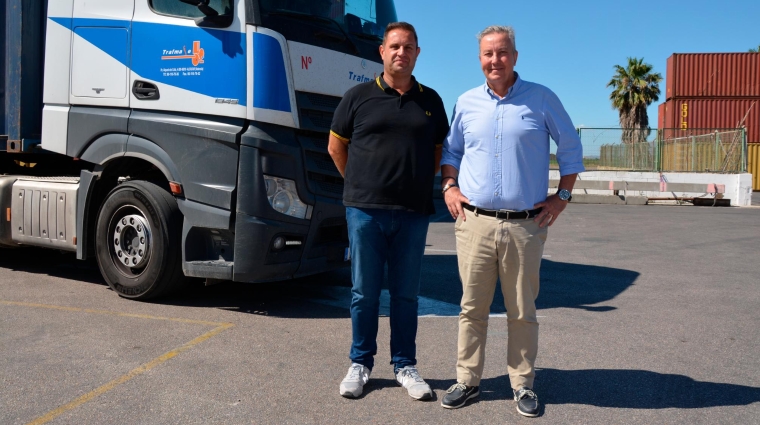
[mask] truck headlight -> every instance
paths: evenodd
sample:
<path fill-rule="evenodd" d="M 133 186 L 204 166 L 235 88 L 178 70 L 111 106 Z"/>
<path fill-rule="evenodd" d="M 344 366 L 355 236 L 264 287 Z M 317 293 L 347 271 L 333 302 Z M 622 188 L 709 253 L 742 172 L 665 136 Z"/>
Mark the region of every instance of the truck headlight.
<path fill-rule="evenodd" d="M 295 182 L 292 180 L 273 177 L 264 175 L 267 199 L 272 207 L 277 211 L 283 214 L 302 219 L 306 219 L 309 212 L 309 206 L 302 202 L 298 196 Z"/>

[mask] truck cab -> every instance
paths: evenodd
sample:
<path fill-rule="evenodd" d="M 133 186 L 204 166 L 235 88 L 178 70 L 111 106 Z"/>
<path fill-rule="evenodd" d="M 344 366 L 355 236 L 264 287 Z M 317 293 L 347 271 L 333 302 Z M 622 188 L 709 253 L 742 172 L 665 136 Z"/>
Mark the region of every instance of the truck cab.
<path fill-rule="evenodd" d="M 38 246 L 75 252 L 79 259 L 95 256 L 105 281 L 121 296 L 145 300 L 180 288 L 185 276 L 242 282 L 278 281 L 344 267 L 349 260 L 345 212 L 342 203 L 343 181 L 326 150 L 332 114 L 345 91 L 359 83 L 374 80 L 383 71 L 378 50 L 386 24 L 397 20 L 393 0 L 94 0 L 5 0 L 3 10 L 8 29 L 2 42 L 9 53 L 0 80 L 4 119 L 0 133 L 0 247 Z"/>

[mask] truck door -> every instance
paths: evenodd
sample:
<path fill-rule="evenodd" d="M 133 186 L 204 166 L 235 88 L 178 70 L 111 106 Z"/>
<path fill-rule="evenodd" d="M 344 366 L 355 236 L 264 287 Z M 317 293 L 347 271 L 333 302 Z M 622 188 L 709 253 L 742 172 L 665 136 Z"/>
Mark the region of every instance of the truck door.
<path fill-rule="evenodd" d="M 71 105 L 91 105 L 117 107 L 128 107 L 130 100 L 128 94 L 129 63 L 128 58 L 131 22 L 134 11 L 134 0 L 74 0 L 72 30 L 73 34 L 72 43 L 70 101 Z"/>
<path fill-rule="evenodd" d="M 246 100 L 245 0 L 211 0 L 208 6 L 219 14 L 209 17 L 197 7 L 175 0 L 137 0 L 132 30 L 131 69 L 130 85 L 132 109 L 144 109 L 194 113 L 242 118 L 246 116 Z"/>

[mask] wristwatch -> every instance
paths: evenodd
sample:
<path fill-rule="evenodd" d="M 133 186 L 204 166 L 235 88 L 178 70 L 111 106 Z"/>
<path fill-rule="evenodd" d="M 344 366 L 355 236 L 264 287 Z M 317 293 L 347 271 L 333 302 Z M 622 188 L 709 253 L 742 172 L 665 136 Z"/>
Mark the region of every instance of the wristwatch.
<path fill-rule="evenodd" d="M 557 192 L 558 197 L 563 201 L 567 201 L 568 202 L 572 200 L 572 196 L 570 191 L 566 189 L 559 189 Z"/>
<path fill-rule="evenodd" d="M 446 191 L 453 187 L 458 187 L 458 184 L 456 183 L 448 183 L 442 188 L 442 192 L 444 195 Z"/>

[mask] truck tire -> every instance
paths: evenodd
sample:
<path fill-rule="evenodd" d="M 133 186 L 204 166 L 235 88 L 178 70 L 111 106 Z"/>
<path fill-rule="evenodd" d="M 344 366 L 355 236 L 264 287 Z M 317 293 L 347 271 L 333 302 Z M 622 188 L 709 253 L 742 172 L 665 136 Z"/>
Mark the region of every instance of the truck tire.
<path fill-rule="evenodd" d="M 96 227 L 96 258 L 102 275 L 110 287 L 122 297 L 137 300 L 145 300 L 165 295 L 178 288 L 184 280 L 181 264 L 181 245 L 182 215 L 173 196 L 159 186 L 146 181 L 131 181 L 118 186 L 109 193 L 99 211 Z"/>

